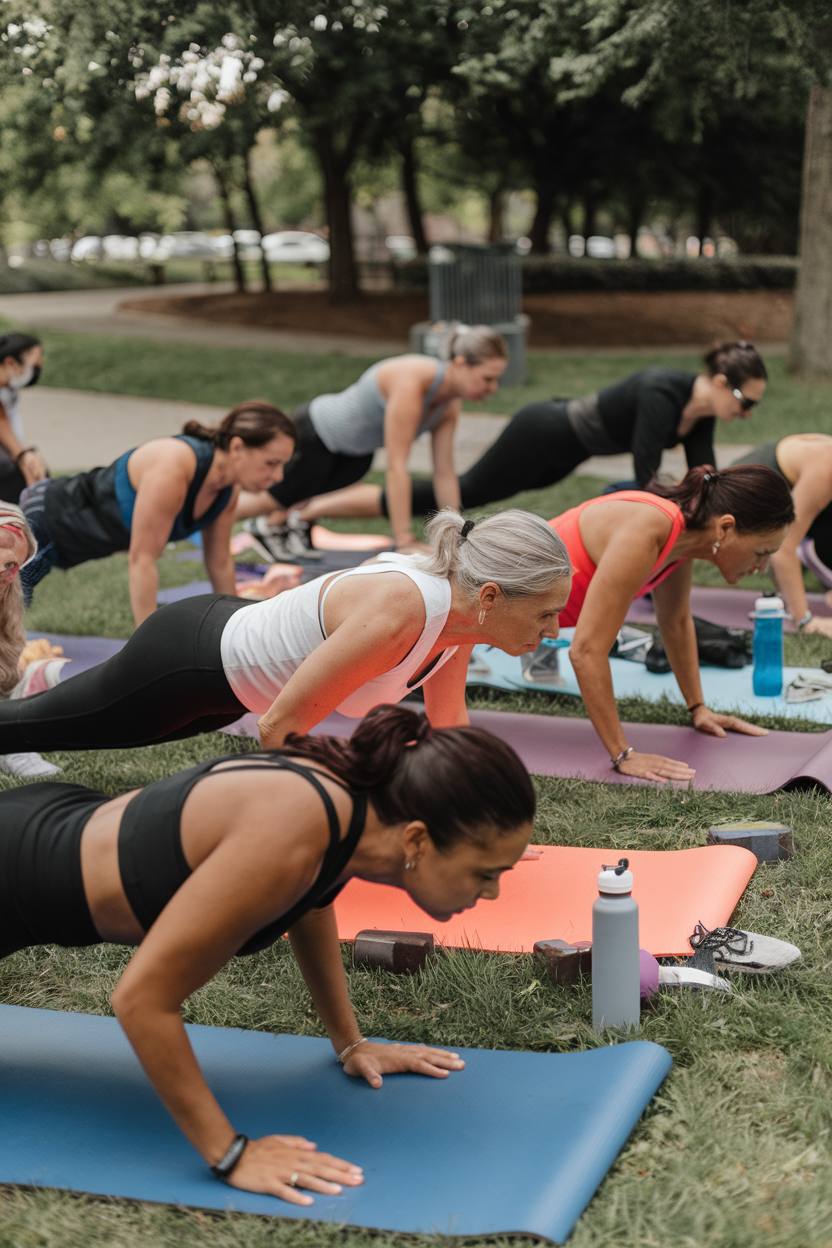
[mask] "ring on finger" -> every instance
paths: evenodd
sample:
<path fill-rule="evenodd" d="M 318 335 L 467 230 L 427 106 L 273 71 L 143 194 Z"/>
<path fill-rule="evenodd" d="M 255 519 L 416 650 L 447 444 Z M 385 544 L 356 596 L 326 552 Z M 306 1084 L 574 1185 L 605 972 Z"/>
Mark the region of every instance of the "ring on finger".
<path fill-rule="evenodd" d="M 288 1181 L 289 1185 L 293 1187 L 293 1188 L 297 1186 L 299 1176 L 297 1172 L 294 1172 L 290 1177 Z"/>

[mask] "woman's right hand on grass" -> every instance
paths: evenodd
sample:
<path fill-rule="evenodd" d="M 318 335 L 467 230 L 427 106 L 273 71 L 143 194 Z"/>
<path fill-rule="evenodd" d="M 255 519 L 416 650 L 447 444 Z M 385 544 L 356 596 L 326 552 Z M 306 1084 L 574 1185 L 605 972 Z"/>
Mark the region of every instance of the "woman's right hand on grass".
<path fill-rule="evenodd" d="M 296 1205 L 307 1206 L 313 1204 L 313 1198 L 300 1189 L 331 1195 L 340 1194 L 343 1186 L 359 1186 L 364 1182 L 361 1168 L 325 1153 L 319 1153 L 315 1144 L 301 1137 L 273 1135 L 249 1140 L 238 1163 L 226 1181 L 232 1186 L 243 1190 L 272 1195 Z M 296 1175 L 294 1186 L 289 1180 Z"/>
<path fill-rule="evenodd" d="M 696 771 L 683 762 L 652 754 L 633 751 L 619 765 L 617 769 L 621 774 L 661 783 L 669 781 L 686 783 L 692 780 Z"/>

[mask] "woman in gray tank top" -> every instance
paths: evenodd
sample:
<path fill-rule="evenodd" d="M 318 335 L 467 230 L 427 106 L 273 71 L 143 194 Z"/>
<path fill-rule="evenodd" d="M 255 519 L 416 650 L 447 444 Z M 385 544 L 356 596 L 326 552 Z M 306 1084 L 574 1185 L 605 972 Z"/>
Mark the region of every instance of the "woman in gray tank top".
<path fill-rule="evenodd" d="M 320 395 L 292 412 L 299 436 L 296 454 L 280 482 L 262 494 L 241 496 L 237 516 L 276 560 L 317 557 L 308 534 L 314 519 L 367 514 L 364 493 L 378 494 L 377 486 L 350 488 L 370 470 L 374 451 L 383 447 L 387 454 L 386 493 L 396 549 L 414 549 L 412 486 L 406 463 L 414 440 L 425 432 L 431 435 L 434 470 L 432 484 L 438 507 L 460 507 L 459 483 L 453 464 L 453 435 L 463 399 L 479 401 L 495 391 L 509 354 L 503 338 L 487 326 L 457 327 L 449 333 L 442 359 L 412 354 L 384 359 L 365 371 L 355 383 L 340 393 Z"/>

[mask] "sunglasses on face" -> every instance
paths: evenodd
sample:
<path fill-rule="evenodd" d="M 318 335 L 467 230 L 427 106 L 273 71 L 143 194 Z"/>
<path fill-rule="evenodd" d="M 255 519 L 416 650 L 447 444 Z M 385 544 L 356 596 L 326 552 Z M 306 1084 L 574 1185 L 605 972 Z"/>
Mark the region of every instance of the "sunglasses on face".
<path fill-rule="evenodd" d="M 739 388 L 732 388 L 732 395 L 738 400 L 743 411 L 750 411 L 761 401 L 745 396 Z"/>

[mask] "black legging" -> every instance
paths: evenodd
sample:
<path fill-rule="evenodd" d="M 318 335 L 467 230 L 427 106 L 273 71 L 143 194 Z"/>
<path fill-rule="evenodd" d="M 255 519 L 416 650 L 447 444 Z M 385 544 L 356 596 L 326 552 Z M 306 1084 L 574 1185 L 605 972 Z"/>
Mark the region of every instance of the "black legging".
<path fill-rule="evenodd" d="M 235 696 L 224 673 L 220 653 L 220 639 L 225 624 L 233 611 L 252 605 L 230 595 L 205 595 L 191 597 L 160 608 L 145 620 L 127 642 L 123 650 L 105 662 L 32 697 L 0 702 L 0 754 L 36 750 L 123 748 L 177 740 L 222 728 L 236 721 L 247 709 Z"/>
<path fill-rule="evenodd" d="M 268 490 L 282 508 L 289 508 L 314 496 L 345 488 L 359 481 L 371 469 L 373 453 L 355 456 L 330 451 L 316 433 L 309 414 L 309 403 L 304 403 L 292 412 L 292 418 L 299 434 L 295 452 L 287 466 L 282 480 Z"/>
<path fill-rule="evenodd" d="M 508 498 L 522 491 L 548 487 L 570 474 L 590 454 L 574 433 L 567 415 L 565 400 L 550 400 L 529 404 L 517 412 L 497 439 L 471 468 L 459 478 L 462 508 L 469 509 Z M 438 510 L 432 480 L 414 479 L 412 493 L 413 515 L 424 515 Z M 382 494 L 382 512 L 387 515 L 386 495 Z"/>

